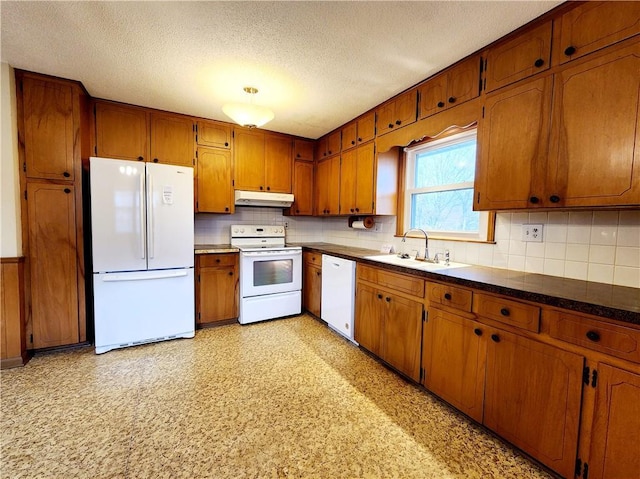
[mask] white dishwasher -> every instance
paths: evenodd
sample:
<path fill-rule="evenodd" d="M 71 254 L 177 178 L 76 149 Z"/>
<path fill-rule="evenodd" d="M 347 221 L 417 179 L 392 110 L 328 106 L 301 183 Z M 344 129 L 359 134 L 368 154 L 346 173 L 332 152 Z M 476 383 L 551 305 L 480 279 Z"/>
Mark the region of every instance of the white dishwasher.
<path fill-rule="evenodd" d="M 355 273 L 356 262 L 327 255 L 322 255 L 322 282 L 321 305 L 321 319 L 327 322 L 330 327 L 350 340 L 354 342 Z"/>

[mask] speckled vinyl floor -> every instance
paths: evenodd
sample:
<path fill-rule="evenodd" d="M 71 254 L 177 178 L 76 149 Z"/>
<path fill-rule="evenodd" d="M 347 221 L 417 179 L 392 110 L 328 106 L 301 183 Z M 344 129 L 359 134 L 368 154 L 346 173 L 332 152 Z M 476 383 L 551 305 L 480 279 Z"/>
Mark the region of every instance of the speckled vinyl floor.
<path fill-rule="evenodd" d="M 244 326 L 234 325 L 198 331 L 194 340 L 178 340 L 113 351 L 97 357 L 91 348 L 37 356 L 25 367 L 1 372 L 1 437 L 0 478 L 193 478 L 440 478 L 550 478 L 538 467 L 414 385 L 409 384 L 314 319 L 302 316 Z"/>

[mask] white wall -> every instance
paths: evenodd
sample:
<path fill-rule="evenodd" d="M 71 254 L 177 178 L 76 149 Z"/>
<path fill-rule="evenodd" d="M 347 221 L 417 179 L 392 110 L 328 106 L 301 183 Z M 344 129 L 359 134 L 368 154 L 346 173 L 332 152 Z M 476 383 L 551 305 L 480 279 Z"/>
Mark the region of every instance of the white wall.
<path fill-rule="evenodd" d="M 429 244 L 431 255 L 449 249 L 453 261 L 591 281 L 640 288 L 640 210 L 627 211 L 598 211 L 498 213 L 496 223 L 496 244 L 486 244 L 431 240 Z M 279 209 L 263 208 L 238 208 L 236 215 L 196 215 L 196 243 L 229 243 L 229 224 L 288 224 L 287 242 L 324 242 L 379 250 L 383 243 L 392 243 L 397 251 L 403 250 L 407 252 L 424 246 L 424 240 L 410 239 L 404 245 L 395 236 L 395 217 L 376 217 L 380 231 L 349 229 L 346 218 L 306 218 L 284 217 Z M 534 223 L 543 225 L 543 243 L 521 242 L 521 224 Z"/>
<path fill-rule="evenodd" d="M 0 130 L 1 134 L 0 153 L 0 186 L 1 208 L 0 213 L 1 217 L 0 228 L 0 257 L 16 257 L 22 255 L 22 244 L 20 224 L 20 215 L 18 157 L 15 84 L 14 71 L 9 64 L 2 62 L 0 66 L 1 71 L 0 82 Z"/>

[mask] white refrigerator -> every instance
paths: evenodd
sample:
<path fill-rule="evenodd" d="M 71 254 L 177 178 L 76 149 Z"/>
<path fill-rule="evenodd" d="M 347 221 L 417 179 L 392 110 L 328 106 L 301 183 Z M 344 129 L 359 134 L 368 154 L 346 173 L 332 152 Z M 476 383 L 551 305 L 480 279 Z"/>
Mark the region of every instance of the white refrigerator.
<path fill-rule="evenodd" d="M 195 332 L 194 277 L 194 225 L 193 168 L 168 165 L 90 157 L 90 174 L 95 334 L 95 352 L 99 354 L 118 348 L 182 337 L 193 337 Z"/>

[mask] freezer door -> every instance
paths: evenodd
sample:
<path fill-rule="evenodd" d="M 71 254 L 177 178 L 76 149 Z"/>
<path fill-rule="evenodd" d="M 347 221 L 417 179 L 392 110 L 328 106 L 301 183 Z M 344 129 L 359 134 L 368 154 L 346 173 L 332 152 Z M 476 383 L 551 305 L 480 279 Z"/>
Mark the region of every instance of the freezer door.
<path fill-rule="evenodd" d="M 194 266 L 194 207 L 193 168 L 151 163 L 147 163 L 147 238 L 148 270 Z"/>
<path fill-rule="evenodd" d="M 144 185 L 145 177 L 145 164 L 131 161 L 91 157 L 90 162 L 90 176 L 93 264 L 93 272 L 109 272 L 143 270 L 147 268 L 145 226 L 146 222 Z"/>

